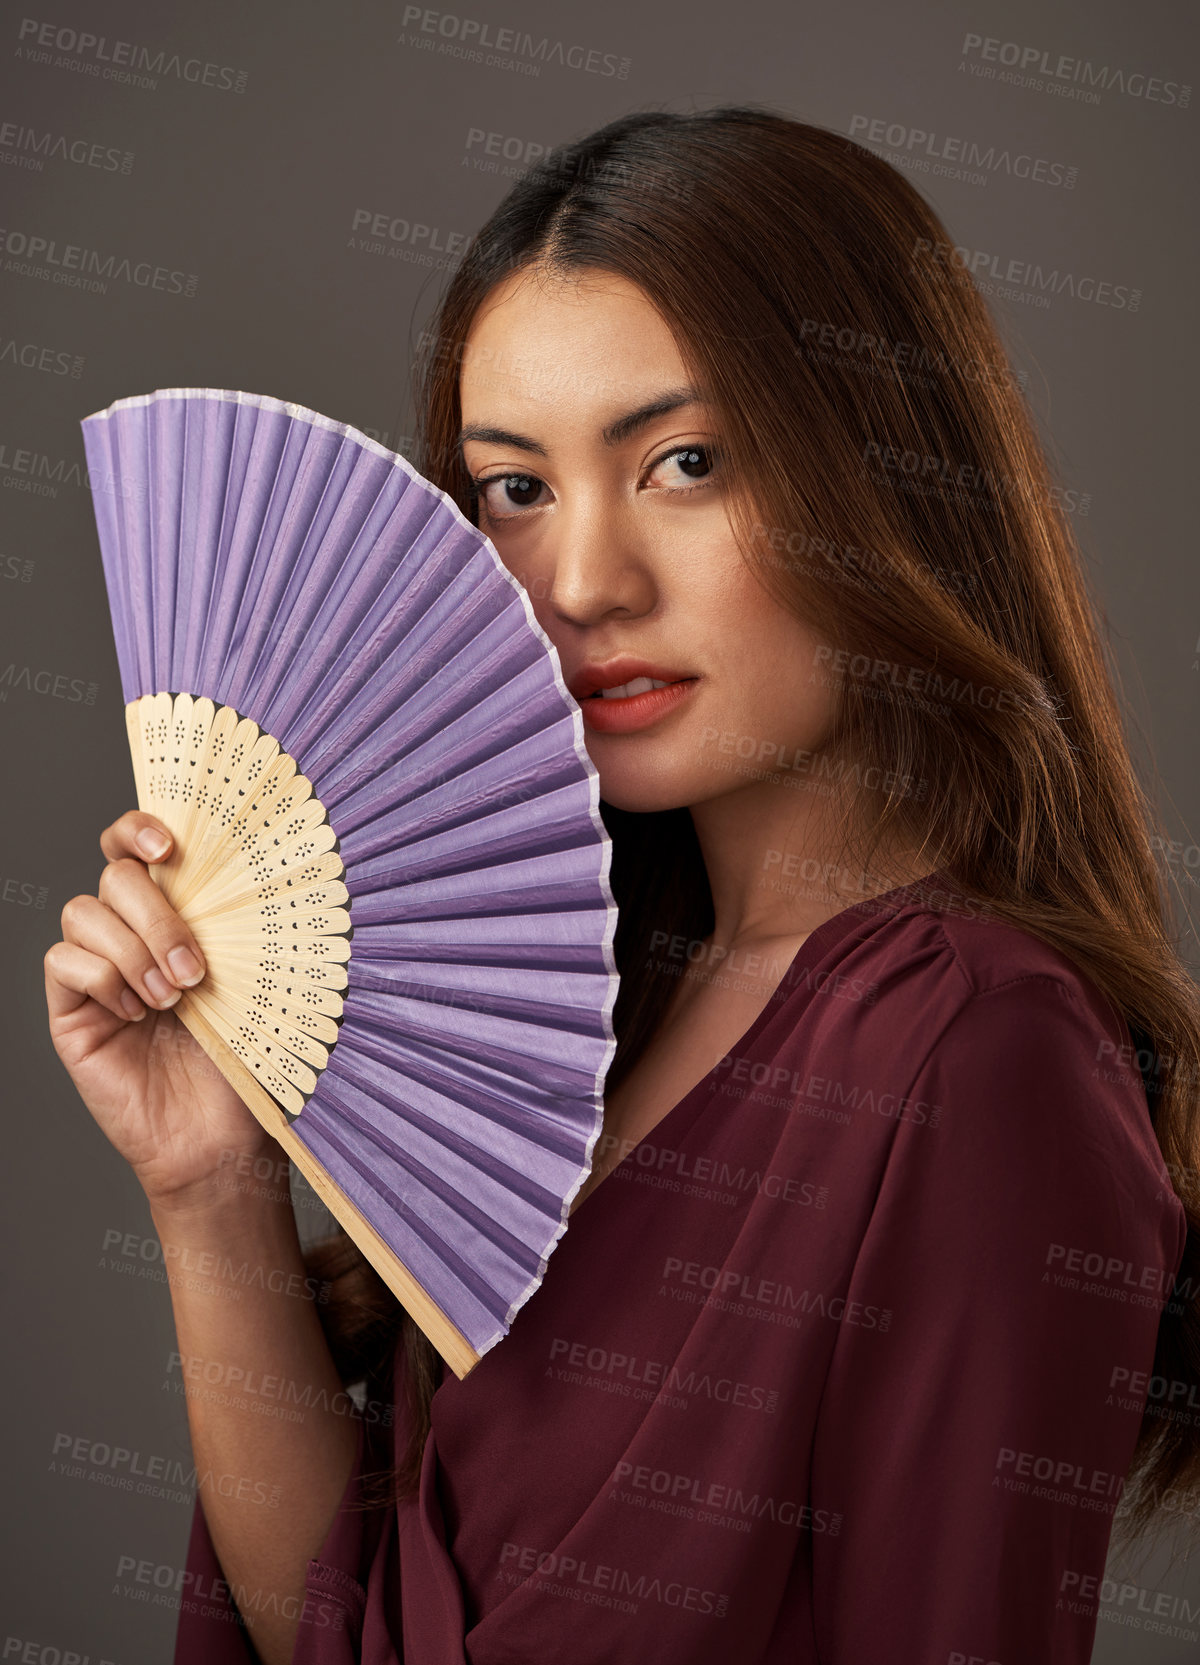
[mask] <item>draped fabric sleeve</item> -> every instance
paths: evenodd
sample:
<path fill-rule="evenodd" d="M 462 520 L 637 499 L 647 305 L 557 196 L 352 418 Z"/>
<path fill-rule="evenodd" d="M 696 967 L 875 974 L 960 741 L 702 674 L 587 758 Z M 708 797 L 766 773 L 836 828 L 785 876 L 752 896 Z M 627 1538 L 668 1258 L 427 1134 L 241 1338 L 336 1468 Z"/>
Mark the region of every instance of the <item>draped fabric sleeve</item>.
<path fill-rule="evenodd" d="M 379 1543 L 387 1524 L 389 1509 L 362 1507 L 362 1476 L 391 1461 L 390 1443 L 379 1439 L 363 1414 L 354 1406 L 357 1441 L 353 1467 L 337 1513 L 318 1554 L 307 1563 L 304 1594 L 295 1605 L 298 1627 L 292 1665 L 356 1665 L 361 1658 L 368 1569 L 376 1562 Z M 252 1643 L 254 1597 L 248 1597 L 250 1630 L 219 1563 L 199 1496 L 194 1505 L 172 1665 L 261 1665 Z"/>
<path fill-rule="evenodd" d="M 846 1297 L 879 1315 L 879 1327 L 842 1323 L 813 1432 L 813 1504 L 842 1511 L 841 1532 L 813 1538 L 814 1636 L 823 1665 L 853 1665 L 884 1657 L 893 1665 L 977 1659 L 1035 1665 L 1086 1665 L 1091 1657 L 1099 1582 L 1145 1399 L 1130 1388 L 1152 1370 L 1159 1316 L 1182 1257 L 1187 1219 L 1167 1180 L 1138 1075 L 1114 1066 L 1130 1037 L 1092 988 L 1038 973 L 970 992 L 935 1037 L 921 1034 L 921 1013 L 913 1013 L 912 1041 L 923 1053 L 909 1099 L 938 1113 L 898 1124 Z"/>

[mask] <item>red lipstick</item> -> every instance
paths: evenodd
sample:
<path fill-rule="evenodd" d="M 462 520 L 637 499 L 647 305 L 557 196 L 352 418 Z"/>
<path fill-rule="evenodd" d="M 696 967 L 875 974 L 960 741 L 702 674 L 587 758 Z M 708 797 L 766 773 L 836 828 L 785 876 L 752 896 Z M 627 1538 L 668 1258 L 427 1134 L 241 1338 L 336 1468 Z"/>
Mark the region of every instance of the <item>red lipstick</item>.
<path fill-rule="evenodd" d="M 698 679 L 679 670 L 622 656 L 610 660 L 584 665 L 571 681 L 568 689 L 580 705 L 586 726 L 594 732 L 620 734 L 636 732 L 648 727 L 687 701 Z M 629 686 L 647 682 L 660 683 L 664 686 L 624 692 Z"/>

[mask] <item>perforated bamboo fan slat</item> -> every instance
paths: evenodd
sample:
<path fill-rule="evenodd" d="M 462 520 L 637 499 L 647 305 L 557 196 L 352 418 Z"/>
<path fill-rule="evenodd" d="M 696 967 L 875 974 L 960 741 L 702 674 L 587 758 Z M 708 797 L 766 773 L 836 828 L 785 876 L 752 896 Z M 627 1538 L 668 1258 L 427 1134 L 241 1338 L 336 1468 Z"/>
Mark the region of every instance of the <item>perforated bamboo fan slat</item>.
<path fill-rule="evenodd" d="M 337 1038 L 350 944 L 349 895 L 336 854 L 332 870 L 320 862 L 337 842 L 323 808 L 292 760 L 252 722 L 203 698 L 146 695 L 128 707 L 128 731 L 147 797 L 141 806 L 179 830 L 172 861 L 152 869 L 169 901 L 190 922 L 210 973 L 188 999 L 213 1031 L 286 1111 L 299 1115 Z"/>
<path fill-rule="evenodd" d="M 82 423 L 122 682 L 138 803 L 173 829 L 172 858 L 150 869 L 205 951 L 207 975 L 173 1010 L 280 1143 L 460 1376 L 497 1342 L 537 1287 L 591 1162 L 612 1049 L 614 907 L 608 883 L 609 850 L 578 710 L 524 595 L 483 535 L 401 457 L 305 408 L 229 390 L 169 389 L 119 402 Z"/>

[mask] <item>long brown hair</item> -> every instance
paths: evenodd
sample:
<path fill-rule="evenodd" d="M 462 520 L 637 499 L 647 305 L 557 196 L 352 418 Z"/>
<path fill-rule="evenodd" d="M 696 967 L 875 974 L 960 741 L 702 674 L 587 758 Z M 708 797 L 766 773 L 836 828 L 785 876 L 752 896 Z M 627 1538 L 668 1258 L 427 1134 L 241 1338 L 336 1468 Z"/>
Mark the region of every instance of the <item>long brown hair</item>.
<path fill-rule="evenodd" d="M 1163 829 L 1130 760 L 1114 681 L 1071 526 L 1079 498 L 1057 483 L 986 306 L 937 215 L 899 171 L 842 136 L 753 105 L 687 114 L 636 112 L 555 151 L 519 180 L 476 237 L 449 285 L 418 360 L 419 469 L 475 518 L 469 480 L 458 449 L 460 364 L 473 317 L 495 286 L 515 271 L 612 272 L 639 286 L 670 327 L 686 364 L 716 412 L 734 532 L 766 583 L 832 647 L 841 672 L 838 728 L 823 764 L 847 794 L 845 861 L 866 871 L 883 840 L 898 835 L 940 852 L 940 868 L 965 894 L 1069 956 L 1130 1025 L 1159 1144 L 1188 1216 L 1188 1240 L 1176 1292 L 1162 1315 L 1154 1374 L 1172 1383 L 1200 1383 L 1200 1189 L 1195 1186 L 1200 1002 L 1172 934 L 1170 894 L 1153 853 Z M 651 928 L 702 940 L 713 927 L 711 894 L 688 810 L 636 815 L 605 806 L 620 919 L 616 949 L 621 981 L 611 1085 L 629 1070 L 655 1029 L 674 985 L 647 967 Z M 388 1476 L 401 1495 L 415 1484 L 440 1368 L 433 1351 L 343 1233 L 310 1257 L 310 1270 L 335 1284 L 325 1312 L 333 1351 L 348 1372 L 381 1369 L 401 1328 L 412 1433 L 407 1462 Z M 1161 1517 L 1162 1494 L 1200 1479 L 1200 1429 L 1146 1410 L 1119 1526 L 1130 1533 Z"/>

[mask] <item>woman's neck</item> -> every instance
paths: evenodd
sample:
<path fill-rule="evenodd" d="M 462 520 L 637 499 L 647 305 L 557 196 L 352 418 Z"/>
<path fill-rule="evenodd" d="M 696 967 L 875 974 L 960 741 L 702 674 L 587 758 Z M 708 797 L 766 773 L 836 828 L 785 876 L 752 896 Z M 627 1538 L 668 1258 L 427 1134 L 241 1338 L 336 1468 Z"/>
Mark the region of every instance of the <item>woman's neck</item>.
<path fill-rule="evenodd" d="M 938 870 L 939 853 L 918 839 L 882 839 L 866 867 L 846 853 L 845 818 L 834 797 L 820 798 L 815 791 L 773 780 L 751 785 L 692 806 L 691 813 L 709 881 L 715 911 L 711 945 L 727 951 L 798 941 L 847 907 Z"/>

